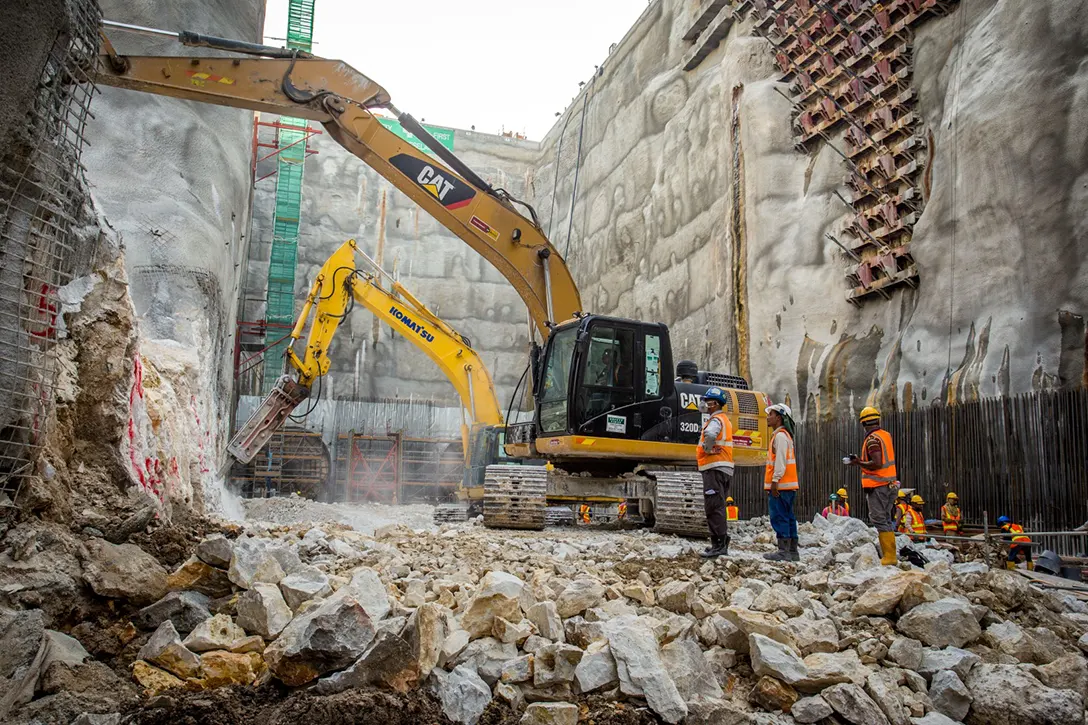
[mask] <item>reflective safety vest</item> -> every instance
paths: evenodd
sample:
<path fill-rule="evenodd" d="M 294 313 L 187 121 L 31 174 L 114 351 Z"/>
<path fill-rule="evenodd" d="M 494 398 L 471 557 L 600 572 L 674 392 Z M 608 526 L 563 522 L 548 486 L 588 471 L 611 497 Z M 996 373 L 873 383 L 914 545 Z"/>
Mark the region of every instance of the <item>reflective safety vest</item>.
<path fill-rule="evenodd" d="M 868 435 L 863 442 L 860 460 L 868 463 L 868 446 L 870 439 L 875 437 L 881 444 L 883 459 L 883 467 L 876 470 L 862 469 L 861 480 L 863 488 L 874 488 L 888 485 L 894 483 L 897 479 L 897 475 L 893 443 L 890 434 L 885 430 L 878 428 Z"/>
<path fill-rule="evenodd" d="M 1008 533 L 1013 534 L 1012 541 L 1018 543 L 1030 543 L 1031 541 L 1030 537 L 1023 535 L 1024 531 L 1023 527 L 1017 524 L 1010 524 L 1003 528 Z"/>
<path fill-rule="evenodd" d="M 734 464 L 732 426 L 724 411 L 718 411 L 707 419 L 703 427 L 700 442 L 696 447 L 696 458 L 699 471 L 721 468 L 730 473 L 734 472 Z M 702 444 L 708 424 L 715 419 L 720 419 L 721 427 L 715 440 L 713 452 L 707 453 L 704 449 Z"/>
<path fill-rule="evenodd" d="M 959 507 L 946 504 L 941 508 L 943 529 L 945 534 L 953 535 L 959 532 L 962 515 Z"/>
<path fill-rule="evenodd" d="M 895 506 L 898 513 L 898 531 L 904 533 L 909 532 L 909 513 L 910 508 L 908 504 L 898 500 Z"/>
<path fill-rule="evenodd" d="M 625 500 L 624 502 L 620 503 L 618 509 L 618 518 L 622 519 L 626 518 L 628 505 Z"/>
<path fill-rule="evenodd" d="M 844 505 L 830 505 L 822 510 L 822 517 L 827 518 L 829 514 L 834 514 L 838 516 L 849 516 L 848 508 Z"/>
<path fill-rule="evenodd" d="M 848 502 L 844 502 L 842 505 L 845 510 L 845 515 L 848 516 L 850 515 L 850 506 Z"/>
<path fill-rule="evenodd" d="M 589 505 L 582 504 L 580 507 L 579 511 L 582 522 L 587 524 L 591 522 L 591 509 Z"/>
<path fill-rule="evenodd" d="M 739 508 L 734 505 L 726 507 L 727 519 L 729 521 L 737 521 L 739 518 Z"/>
<path fill-rule="evenodd" d="M 920 534 L 923 539 L 927 533 L 924 517 L 922 513 L 910 507 L 908 507 L 904 522 L 907 526 L 907 532 L 914 534 Z M 919 541 L 919 537 L 911 537 Z"/>
<path fill-rule="evenodd" d="M 785 464 L 785 470 L 778 484 L 778 490 L 783 491 L 797 490 L 799 487 L 793 439 L 785 428 L 781 427 L 775 430 L 771 438 L 765 470 L 765 478 L 764 487 L 765 491 L 771 490 L 776 461 L 775 442 L 778 435 L 784 435 L 789 443 Z"/>

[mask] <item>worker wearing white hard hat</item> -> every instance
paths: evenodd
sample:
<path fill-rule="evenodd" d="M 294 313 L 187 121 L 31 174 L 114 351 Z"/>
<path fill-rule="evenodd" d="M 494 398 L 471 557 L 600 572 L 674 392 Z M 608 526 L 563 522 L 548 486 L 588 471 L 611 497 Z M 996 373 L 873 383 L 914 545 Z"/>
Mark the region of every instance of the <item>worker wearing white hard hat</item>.
<path fill-rule="evenodd" d="M 765 471 L 764 489 L 768 496 L 768 507 L 772 526 L 775 532 L 779 550 L 764 555 L 765 559 L 773 561 L 799 561 L 797 521 L 794 511 L 794 504 L 799 485 L 793 436 L 794 425 L 790 406 L 779 403 L 765 408 L 768 419 L 768 426 L 773 428 Z"/>

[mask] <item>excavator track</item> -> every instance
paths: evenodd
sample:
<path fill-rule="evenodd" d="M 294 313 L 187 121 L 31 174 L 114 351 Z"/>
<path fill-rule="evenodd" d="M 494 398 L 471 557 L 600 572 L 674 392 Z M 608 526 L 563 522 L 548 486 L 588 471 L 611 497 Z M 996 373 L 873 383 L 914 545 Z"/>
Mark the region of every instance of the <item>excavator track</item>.
<path fill-rule="evenodd" d="M 575 514 L 571 507 L 561 505 L 559 506 L 548 506 L 546 512 L 546 522 L 547 526 L 571 526 L 575 525 Z"/>
<path fill-rule="evenodd" d="M 433 514 L 433 521 L 436 525 L 446 523 L 460 523 L 468 520 L 470 513 L 470 506 L 466 503 L 452 503 L 448 504 L 441 504 L 435 507 Z"/>
<path fill-rule="evenodd" d="M 547 491 L 548 471 L 542 466 L 523 466 L 491 465 L 485 469 L 483 513 L 485 527 L 494 528 L 541 530 L 545 528 L 547 513 Z"/>
<path fill-rule="evenodd" d="M 704 538 L 709 537 L 703 499 L 702 479 L 698 472 L 671 471 L 653 471 L 646 474 L 656 480 L 656 489 L 654 515 L 655 519 L 654 532 L 667 533 Z"/>

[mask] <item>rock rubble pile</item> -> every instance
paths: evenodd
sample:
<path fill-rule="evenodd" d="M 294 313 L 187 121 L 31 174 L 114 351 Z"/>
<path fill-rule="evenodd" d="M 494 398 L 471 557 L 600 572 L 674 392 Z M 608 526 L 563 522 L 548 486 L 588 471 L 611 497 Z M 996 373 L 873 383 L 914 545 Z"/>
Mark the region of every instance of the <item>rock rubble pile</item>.
<path fill-rule="evenodd" d="M 169 573 L 138 547 L 92 538 L 84 543 L 83 580 L 97 595 L 130 612 L 112 626 L 139 647 L 120 674 L 94 661 L 77 639 L 45 628 L 40 610 L 6 611 L 0 621 L 0 676 L 7 678 L 3 704 L 29 711 L 81 668 L 98 664 L 97 683 L 125 692 L 135 682 L 144 697 L 158 703 L 186 692 L 276 684 L 328 697 L 359 688 L 432 695 L 443 718 L 459 723 L 495 722 L 497 708 L 526 724 L 587 722 L 587 698 L 668 723 L 837 723 L 857 725 L 979 725 L 1084 722 L 1088 682 L 1088 606 L 1071 593 L 1036 589 L 1025 577 L 975 561 L 955 562 L 949 550 L 925 550 L 926 568 L 879 566 L 873 532 L 856 519 L 834 517 L 801 526 L 802 562 L 776 565 L 759 557 L 774 541 L 765 520 L 744 522 L 734 531 L 733 557 L 706 561 L 694 555 L 702 544 L 646 532 L 558 530 L 535 534 L 486 530 L 475 521 L 426 531 L 388 524 L 367 535 L 337 523 L 250 524 L 234 538 L 216 534 L 198 543 L 193 556 Z M 117 714 L 140 708 L 130 691 Z"/>

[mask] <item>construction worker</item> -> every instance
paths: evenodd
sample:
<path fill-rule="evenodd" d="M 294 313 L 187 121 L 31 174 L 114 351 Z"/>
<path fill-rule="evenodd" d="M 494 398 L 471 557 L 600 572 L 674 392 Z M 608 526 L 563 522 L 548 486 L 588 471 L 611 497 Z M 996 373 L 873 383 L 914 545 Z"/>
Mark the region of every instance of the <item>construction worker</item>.
<path fill-rule="evenodd" d="M 621 521 L 626 519 L 628 506 L 626 499 L 620 503 L 618 507 L 617 518 Z"/>
<path fill-rule="evenodd" d="M 739 521 L 739 509 L 735 504 L 733 497 L 726 497 L 726 503 L 727 521 Z"/>
<path fill-rule="evenodd" d="M 579 515 L 580 519 L 583 524 L 591 524 L 591 508 L 588 504 L 584 503 L 579 506 Z"/>
<path fill-rule="evenodd" d="M 910 499 L 910 503 L 906 513 L 906 533 L 910 534 L 912 540 L 918 542 L 925 541 L 927 532 L 924 516 L 924 499 L 919 495 L 915 494 Z"/>
<path fill-rule="evenodd" d="M 895 565 L 897 561 L 895 545 L 894 516 L 895 491 L 898 483 L 893 444 L 890 434 L 880 427 L 880 413 L 875 407 L 864 407 L 858 416 L 865 430 L 861 456 L 852 454 L 843 459 L 844 464 L 861 467 L 861 484 L 865 492 L 870 524 L 877 529 L 882 552 L 881 564 L 886 565 Z"/>
<path fill-rule="evenodd" d="M 905 490 L 901 489 L 897 493 L 895 505 L 894 516 L 895 530 L 902 533 L 907 533 L 906 523 L 909 504 L 908 494 Z"/>
<path fill-rule="evenodd" d="M 793 425 L 791 408 L 784 404 L 776 404 L 766 408 L 768 424 L 773 430 L 765 470 L 764 489 L 767 493 L 771 523 L 777 536 L 778 550 L 764 555 L 765 559 L 773 561 L 799 561 L 797 521 L 794 512 L 794 504 L 799 486 L 794 444 L 792 435 Z"/>
<path fill-rule="evenodd" d="M 944 534 L 950 536 L 957 536 L 961 535 L 961 521 L 962 515 L 958 503 L 958 497 L 956 493 L 951 492 L 946 495 L 946 503 L 942 506 L 941 511 L 943 530 Z"/>
<path fill-rule="evenodd" d="M 734 465 L 732 424 L 724 411 L 725 395 L 721 388 L 711 387 L 702 395 L 702 401 L 709 416 L 703 426 L 699 443 L 696 447 L 696 462 L 703 481 L 704 507 L 712 544 L 701 555 L 706 558 L 728 555 L 728 518 L 726 508 L 726 498 L 734 471 Z"/>
<path fill-rule="evenodd" d="M 1025 561 L 1029 570 L 1034 570 L 1030 544 L 1031 539 L 1024 534 L 1024 530 L 1022 526 L 1013 522 L 1008 516 L 1001 516 L 996 520 L 1000 529 L 1008 535 L 1004 538 L 1010 542 L 1006 565 L 1007 569 L 1015 569 L 1019 561 Z"/>
<path fill-rule="evenodd" d="M 845 488 L 841 488 L 835 493 L 838 495 L 841 506 L 845 509 L 845 515 L 850 516 L 850 508 L 848 492 Z"/>
<path fill-rule="evenodd" d="M 846 506 L 842 502 L 839 494 L 834 493 L 830 495 L 829 505 L 822 510 L 821 514 L 825 519 L 831 514 L 839 516 L 849 516 Z"/>

